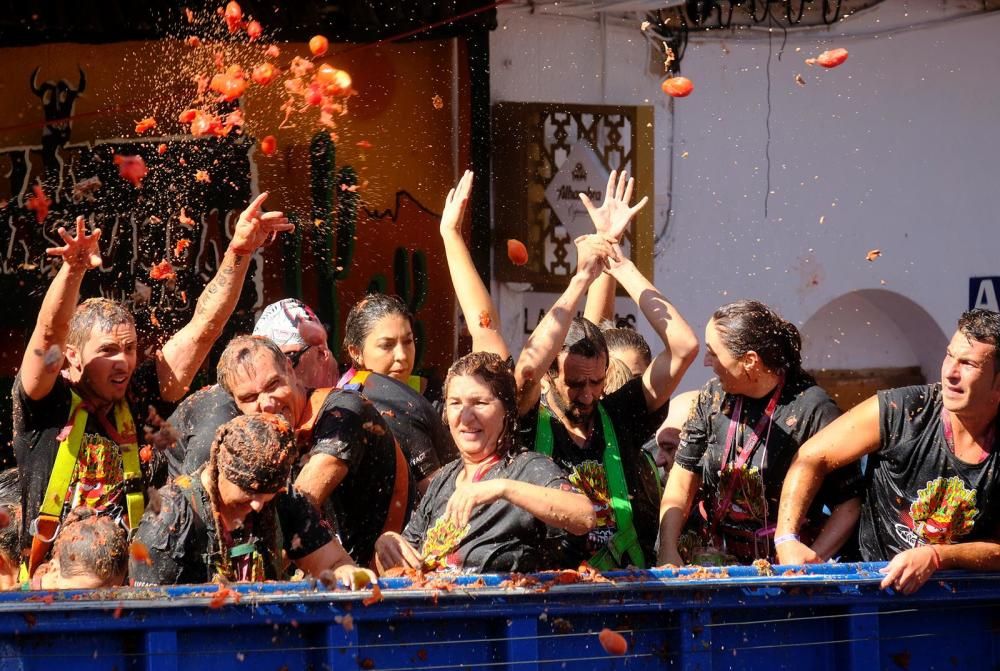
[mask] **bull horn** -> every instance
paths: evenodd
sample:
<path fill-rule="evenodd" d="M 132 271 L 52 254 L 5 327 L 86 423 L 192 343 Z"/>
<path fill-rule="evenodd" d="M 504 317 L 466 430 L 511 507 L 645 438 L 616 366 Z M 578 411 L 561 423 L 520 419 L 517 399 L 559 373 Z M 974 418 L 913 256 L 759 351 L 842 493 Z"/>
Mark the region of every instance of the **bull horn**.
<path fill-rule="evenodd" d="M 78 65 L 79 74 L 80 74 L 78 87 L 77 90 L 77 94 L 81 93 L 85 90 L 86 84 L 86 76 L 84 71 L 81 66 Z"/>
<path fill-rule="evenodd" d="M 37 83 L 37 76 L 40 70 L 40 66 L 36 66 L 31 76 L 30 82 L 32 91 L 36 96 L 40 96 L 42 92 L 40 88 Z"/>

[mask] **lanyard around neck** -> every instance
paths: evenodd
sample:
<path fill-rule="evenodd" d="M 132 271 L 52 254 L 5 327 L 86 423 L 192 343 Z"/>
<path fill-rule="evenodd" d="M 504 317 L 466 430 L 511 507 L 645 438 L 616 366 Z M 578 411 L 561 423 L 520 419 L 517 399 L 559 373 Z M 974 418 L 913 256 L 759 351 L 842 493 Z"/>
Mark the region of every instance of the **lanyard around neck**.
<path fill-rule="evenodd" d="M 745 465 L 763 436 L 769 432 L 771 421 L 783 389 L 784 381 L 782 376 L 773 392 L 763 414 L 754 427 L 751 434 L 737 456 L 734 468 L 738 469 Z M 742 425 L 742 413 L 743 395 L 736 396 L 734 412 L 730 420 L 726 441 L 723 450 L 720 471 L 725 470 L 730 452 L 736 449 L 735 441 L 737 431 Z"/>

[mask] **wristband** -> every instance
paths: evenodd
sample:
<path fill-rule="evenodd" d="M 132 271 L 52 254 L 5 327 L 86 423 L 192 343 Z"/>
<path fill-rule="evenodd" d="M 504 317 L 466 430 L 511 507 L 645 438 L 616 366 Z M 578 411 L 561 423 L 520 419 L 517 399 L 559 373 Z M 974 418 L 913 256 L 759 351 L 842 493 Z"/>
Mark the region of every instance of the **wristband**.
<path fill-rule="evenodd" d="M 940 570 L 942 562 L 939 552 L 933 543 L 929 545 L 927 545 L 932 551 L 934 558 L 934 564 L 935 562 L 934 571 Z"/>
<path fill-rule="evenodd" d="M 799 534 L 792 533 L 784 534 L 775 538 L 773 542 L 775 548 L 785 543 L 794 541 L 799 543 L 800 539 Z"/>

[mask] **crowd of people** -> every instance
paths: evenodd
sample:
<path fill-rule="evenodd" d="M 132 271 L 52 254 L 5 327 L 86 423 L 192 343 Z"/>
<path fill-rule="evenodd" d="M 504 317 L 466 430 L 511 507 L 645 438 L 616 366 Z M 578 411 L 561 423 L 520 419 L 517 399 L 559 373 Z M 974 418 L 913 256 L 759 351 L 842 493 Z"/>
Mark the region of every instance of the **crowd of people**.
<path fill-rule="evenodd" d="M 994 447 L 1000 394 L 1000 314 L 979 309 L 964 313 L 945 354 L 939 383 L 883 391 L 844 414 L 802 366 L 799 330 L 762 302 L 740 299 L 711 314 L 702 343 L 675 306 L 621 251 L 621 237 L 646 200 L 631 205 L 634 180 L 612 173 L 603 204 L 581 195 L 595 231 L 576 240 L 577 270 L 514 360 L 499 328 L 500 317 L 460 232 L 474 176 L 468 171 L 447 196 L 439 228 L 455 295 L 472 339 L 472 351 L 451 365 L 439 397 L 428 397 L 415 369 L 413 314 L 394 296 L 372 294 L 355 304 L 347 317 L 341 363 L 329 346 L 327 329 L 302 301 L 286 298 L 264 308 L 252 332 L 228 342 L 217 365 L 217 384 L 189 394 L 189 387 L 235 307 L 251 257 L 269 239 L 293 228 L 282 213 L 263 211 L 264 193 L 240 215 L 220 267 L 199 299 L 192 319 L 147 360 L 139 361 L 135 323 L 126 307 L 109 299 L 79 299 L 84 274 L 100 265 L 99 230 L 88 231 L 82 216 L 49 254 L 63 259 L 43 302 L 13 389 L 17 469 L 0 481 L 0 587 L 43 589 L 265 580 L 311 575 L 349 586 L 411 571 L 523 572 L 588 566 L 598 571 L 707 563 L 888 561 L 883 585 L 909 594 L 941 568 L 1000 568 L 1000 474 Z M 634 330 L 611 322 L 618 286 L 629 295 L 659 340 L 653 348 Z M 716 376 L 697 392 L 674 394 L 700 349 Z"/>

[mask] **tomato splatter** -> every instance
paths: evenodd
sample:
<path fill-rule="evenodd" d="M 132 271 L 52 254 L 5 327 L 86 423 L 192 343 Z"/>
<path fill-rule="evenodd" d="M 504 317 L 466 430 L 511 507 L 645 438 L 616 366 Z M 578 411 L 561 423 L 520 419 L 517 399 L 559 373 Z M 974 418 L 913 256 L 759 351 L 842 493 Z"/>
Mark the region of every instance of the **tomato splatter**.
<path fill-rule="evenodd" d="M 262 26 L 257 20 L 252 20 L 246 25 L 246 30 L 249 40 L 252 42 L 259 38 L 263 32 Z"/>
<path fill-rule="evenodd" d="M 140 460 L 144 463 L 150 463 L 153 458 L 153 453 L 151 445 L 145 445 L 139 450 L 139 454 Z"/>
<path fill-rule="evenodd" d="M 242 70 L 239 66 L 234 65 L 229 67 L 225 73 L 219 73 L 214 75 L 211 80 L 209 85 L 212 90 L 220 94 L 219 101 L 232 102 L 241 96 L 247 87 L 247 83 L 244 77 Z"/>
<path fill-rule="evenodd" d="M 625 655 L 628 649 L 628 644 L 624 637 L 617 632 L 604 627 L 598 635 L 599 640 L 601 645 L 606 652 L 611 655 Z"/>
<path fill-rule="evenodd" d="M 814 59 L 809 59 L 805 62 L 810 65 L 814 63 L 826 68 L 834 68 L 844 63 L 847 59 L 849 54 L 847 50 L 842 48 L 838 48 L 822 52 L 819 56 Z"/>
<path fill-rule="evenodd" d="M 383 596 L 379 586 L 374 584 L 372 587 L 372 595 L 362 600 L 362 604 L 367 607 L 383 600 Z"/>
<path fill-rule="evenodd" d="M 258 65 L 253 68 L 251 76 L 254 82 L 260 85 L 265 86 L 269 84 L 277 75 L 277 71 L 271 63 L 266 62 Z"/>
<path fill-rule="evenodd" d="M 152 565 L 152 561 L 147 547 L 142 542 L 134 541 L 129 546 L 130 557 L 135 561 L 144 563 L 148 565 Z"/>
<path fill-rule="evenodd" d="M 260 146 L 262 153 L 266 156 L 271 156 L 277 151 L 277 143 L 275 137 L 272 135 L 268 135 L 261 139 Z"/>
<path fill-rule="evenodd" d="M 195 181 L 202 183 L 210 183 L 211 179 L 209 173 L 204 170 L 197 170 L 195 174 Z"/>
<path fill-rule="evenodd" d="M 203 44 L 200 38 L 196 36 L 190 36 L 185 39 L 185 44 L 193 48 L 199 47 Z"/>
<path fill-rule="evenodd" d="M 186 109 L 179 114 L 178 119 L 182 123 L 188 124 L 193 121 L 200 112 L 200 110 L 194 109 Z"/>
<path fill-rule="evenodd" d="M 135 130 L 136 134 L 140 134 L 156 127 L 157 123 L 154 117 L 147 117 L 143 119 L 135 122 Z"/>
<path fill-rule="evenodd" d="M 371 149 L 373 146 L 371 142 L 366 140 L 361 140 L 356 143 L 356 146 L 364 150 Z"/>
<path fill-rule="evenodd" d="M 113 612 L 112 616 L 114 619 L 118 619 L 122 616 L 123 612 L 123 607 L 121 606 L 117 606 Z"/>
<path fill-rule="evenodd" d="M 187 215 L 184 207 L 181 207 L 180 212 L 178 216 L 179 223 L 187 227 L 192 228 L 196 225 L 196 221 L 188 216 Z"/>
<path fill-rule="evenodd" d="M 686 97 L 692 93 L 694 86 L 691 80 L 685 77 L 673 77 L 665 80 L 661 85 L 663 92 L 672 97 Z"/>
<path fill-rule="evenodd" d="M 432 98 L 432 105 L 435 110 L 441 110 L 444 106 L 444 102 L 443 98 L 439 95 L 435 94 Z"/>
<path fill-rule="evenodd" d="M 164 260 L 159 263 L 153 265 L 150 269 L 150 277 L 152 280 L 161 281 L 176 280 L 176 273 L 171 263 L 167 260 Z"/>
<path fill-rule="evenodd" d="M 191 242 L 190 240 L 185 238 L 180 238 L 176 243 L 173 251 L 175 258 L 180 258 L 184 251 L 190 246 Z"/>
<path fill-rule="evenodd" d="M 168 148 L 166 144 L 162 143 L 158 145 L 157 149 L 157 153 L 161 155 L 165 154 L 167 152 Z"/>
<path fill-rule="evenodd" d="M 491 316 L 488 310 L 482 310 L 479 315 L 479 324 L 481 328 L 490 328 L 492 324 Z"/>
<path fill-rule="evenodd" d="M 309 41 L 308 46 L 313 56 L 318 57 L 323 56 L 327 51 L 329 47 L 328 39 L 322 35 L 314 35 Z"/>
<path fill-rule="evenodd" d="M 315 76 L 316 81 L 322 85 L 324 93 L 328 95 L 337 96 L 343 95 L 349 92 L 352 82 L 350 75 L 346 71 L 335 68 L 327 64 L 322 64 L 318 69 Z"/>
<path fill-rule="evenodd" d="M 147 175 L 148 170 L 142 157 L 137 155 L 133 156 L 116 155 L 114 157 L 114 162 L 118 167 L 120 176 L 127 181 L 133 184 L 134 187 L 139 188 L 143 179 Z"/>
<path fill-rule="evenodd" d="M 866 259 L 868 262 L 872 262 L 883 254 L 880 249 L 871 249 L 866 255 Z"/>
<path fill-rule="evenodd" d="M 243 12 L 241 6 L 233 0 L 232 0 L 225 6 L 224 17 L 225 22 L 230 33 L 234 33 L 238 31 L 241 26 L 243 17 Z"/>
<path fill-rule="evenodd" d="M 232 599 L 234 603 L 239 603 L 239 595 L 234 590 L 220 585 L 216 593 L 213 597 L 208 605 L 209 608 L 218 609 L 225 605 L 228 600 Z"/>
<path fill-rule="evenodd" d="M 273 58 L 277 58 L 281 53 L 280 48 L 276 45 L 271 44 L 265 51 L 265 54 L 269 57 Z"/>
<path fill-rule="evenodd" d="M 518 240 L 514 239 L 507 239 L 507 252 L 508 258 L 514 265 L 521 266 L 525 265 L 528 261 L 528 253 L 524 244 Z"/>
<path fill-rule="evenodd" d="M 0 528 L 5 528 L 9 525 L 11 521 L 11 517 L 6 508 L 0 507 Z"/>
<path fill-rule="evenodd" d="M 46 195 L 41 185 L 37 184 L 32 187 L 32 194 L 28 196 L 25 204 L 26 208 L 35 212 L 38 223 L 42 223 L 48 215 L 49 209 L 52 201 Z"/>

